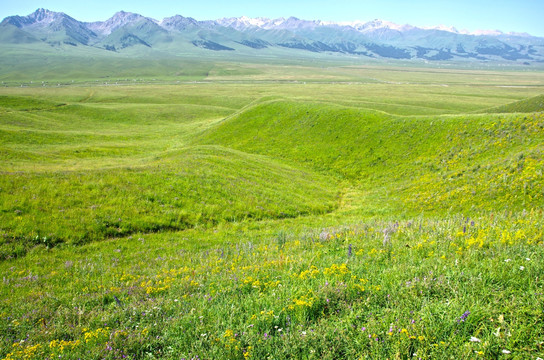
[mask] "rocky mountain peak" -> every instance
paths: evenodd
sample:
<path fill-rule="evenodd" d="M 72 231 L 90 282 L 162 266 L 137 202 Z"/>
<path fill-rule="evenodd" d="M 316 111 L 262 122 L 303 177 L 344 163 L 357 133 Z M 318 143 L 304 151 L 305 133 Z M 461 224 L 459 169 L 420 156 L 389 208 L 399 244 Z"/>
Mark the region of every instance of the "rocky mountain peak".
<path fill-rule="evenodd" d="M 138 21 L 147 19 L 152 21 L 156 23 L 158 21 L 151 19 L 147 18 L 139 14 L 135 13 L 127 12 L 123 11 L 119 11 L 106 21 L 100 22 L 93 22 L 87 24 L 88 28 L 97 33 L 103 35 L 108 35 L 117 29 L 128 24 Z"/>

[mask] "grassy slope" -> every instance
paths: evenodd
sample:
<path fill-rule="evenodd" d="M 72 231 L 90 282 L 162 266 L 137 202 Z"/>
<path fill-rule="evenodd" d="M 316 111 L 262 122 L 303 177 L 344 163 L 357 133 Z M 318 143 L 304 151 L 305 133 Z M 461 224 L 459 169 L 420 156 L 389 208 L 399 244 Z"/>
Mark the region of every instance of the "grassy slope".
<path fill-rule="evenodd" d="M 9 250 L 14 241 L 19 244 L 15 251 L 21 253 L 29 245 L 44 243 L 49 245 L 59 242 L 81 243 L 113 236 L 125 236 L 130 233 L 181 230 L 197 226 L 209 227 L 220 222 L 253 219 L 294 217 L 311 213 L 322 213 L 330 211 L 336 206 L 336 193 L 333 180 L 323 177 L 319 177 L 312 173 L 285 166 L 266 158 L 214 147 L 195 147 L 171 153 L 144 166 L 133 168 L 128 167 L 105 170 L 25 174 L 3 174 L 0 186 L 2 190 L 2 226 L 3 240 Z M 8 249 L 1 257 L 10 255 Z"/>
<path fill-rule="evenodd" d="M 185 146 L 186 138 L 216 117 L 232 112 L 219 97 L 203 106 L 200 96 L 188 96 L 171 105 L 167 97 L 141 98 L 133 96 L 128 104 L 125 97 L 113 99 L 104 94 L 72 99 L 77 101 L 63 104 L 45 100 L 34 101 L 24 97 L 3 97 L 3 119 L 0 144 L 4 165 L 0 182 L 2 221 L 2 258 L 22 253 L 40 242 L 50 246 L 60 242 L 81 243 L 140 232 L 181 230 L 198 226 L 208 227 L 221 222 L 247 219 L 282 218 L 331 211 L 337 204 L 337 191 L 334 179 L 317 175 L 310 171 L 283 165 L 274 160 L 214 146 Z M 238 105 L 233 101 L 230 106 Z"/>
<path fill-rule="evenodd" d="M 482 73 L 408 71 L 340 68 L 323 70 L 326 75 L 337 71 L 350 80 L 362 75 L 409 82 L 421 77 L 420 84 L 204 84 L 175 86 L 1 89 L 1 201 L 4 249 L 8 254 L 28 255 L 0 262 L 3 279 L 0 289 L 0 355 L 9 358 L 148 358 L 297 358 L 320 359 L 351 358 L 450 358 L 531 358 L 544 357 L 542 323 L 544 254 L 542 244 L 542 114 L 465 115 L 538 94 L 539 88 L 497 88 L 513 74 L 490 72 L 487 86 Z M 77 246 L 51 246 L 56 239 L 69 241 L 135 233 L 131 236 Z M 540 75 L 519 76 L 520 84 L 528 84 Z M 140 233 L 183 227 L 190 228 L 181 232 Z M 313 75 L 309 69 L 285 70 Z"/>
<path fill-rule="evenodd" d="M 541 181 L 540 175 L 543 167 L 544 119 L 543 114 L 517 115 L 422 117 L 408 118 L 328 105 L 283 101 L 275 101 L 257 105 L 207 131 L 199 141 L 231 147 L 244 151 L 268 155 L 307 165 L 321 172 L 334 173 L 371 192 L 381 191 L 390 194 L 387 200 L 396 202 L 396 213 L 405 207 L 413 211 L 446 210 L 462 211 L 489 210 L 509 204 L 510 208 L 533 207 L 542 204 Z M 366 204 L 372 210 L 384 205 L 380 200 L 380 204 Z"/>
<path fill-rule="evenodd" d="M 486 112 L 493 113 L 521 113 L 536 112 L 540 112 L 544 111 L 544 95 L 538 95 L 540 96 L 533 97 L 508 104 L 490 109 Z"/>

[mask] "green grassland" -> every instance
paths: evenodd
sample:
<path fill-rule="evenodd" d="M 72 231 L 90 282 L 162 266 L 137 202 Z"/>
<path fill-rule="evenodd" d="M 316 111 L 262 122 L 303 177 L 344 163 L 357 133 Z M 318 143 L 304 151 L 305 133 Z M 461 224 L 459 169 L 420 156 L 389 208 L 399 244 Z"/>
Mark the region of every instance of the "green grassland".
<path fill-rule="evenodd" d="M 542 112 L 544 109 L 544 95 L 540 95 L 525 100 L 519 101 L 490 109 L 489 112 L 492 113 L 517 113 L 538 112 Z"/>
<path fill-rule="evenodd" d="M 451 359 L 535 359 L 544 357 L 544 189 L 544 115 L 542 108 L 544 73 L 537 71 L 426 67 L 410 67 L 405 64 L 334 64 L 331 59 L 313 64 L 293 59 L 293 65 L 211 61 L 167 65 L 153 77 L 143 74 L 140 80 L 114 77 L 121 67 L 99 81 L 90 76 L 105 71 L 41 73 L 42 78 L 25 77 L 22 88 L 15 72 L 5 71 L 5 87 L 0 88 L 0 322 L 0 358 L 11 359 Z M 170 73 L 176 65 L 186 72 Z"/>

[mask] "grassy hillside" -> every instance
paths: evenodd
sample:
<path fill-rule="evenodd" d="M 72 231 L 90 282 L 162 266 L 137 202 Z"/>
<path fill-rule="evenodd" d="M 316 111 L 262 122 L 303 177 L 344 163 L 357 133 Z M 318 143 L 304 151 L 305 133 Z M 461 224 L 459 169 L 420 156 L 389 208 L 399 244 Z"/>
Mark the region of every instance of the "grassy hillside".
<path fill-rule="evenodd" d="M 303 164 L 322 172 L 335 174 L 370 192 L 381 191 L 390 194 L 388 200 L 396 203 L 397 211 L 407 207 L 413 212 L 440 210 L 469 211 L 501 209 L 506 206 L 512 209 L 531 208 L 542 204 L 541 177 L 543 167 L 544 117 L 541 113 L 526 115 L 474 115 L 431 117 L 403 117 L 322 104 L 281 101 L 273 101 L 257 105 L 221 123 L 205 132 L 199 141 L 231 147 L 242 151 L 263 154 Z M 370 202 L 369 208 L 377 207 Z"/>
<path fill-rule="evenodd" d="M 532 98 L 522 100 L 501 106 L 493 108 L 487 111 L 490 113 L 521 113 L 536 112 L 540 112 L 544 111 L 544 95 L 540 95 Z"/>
<path fill-rule="evenodd" d="M 43 173 L 3 173 L 0 182 L 2 194 L 1 208 L 3 221 L 1 227 L 3 245 L 0 256 L 4 258 L 23 254 L 27 248 L 40 244 L 51 246 L 60 242 L 81 243 L 142 232 L 172 231 L 202 226 L 209 227 L 218 223 L 254 219 L 294 217 L 315 213 L 327 213 L 336 207 L 336 191 L 334 181 L 329 178 L 283 165 L 266 158 L 214 147 L 194 147 L 159 158 L 145 166 L 116 168 L 104 170 Z"/>
<path fill-rule="evenodd" d="M 290 359 L 544 359 L 544 284 L 543 191 L 544 115 L 534 106 L 544 87 L 542 73 L 362 66 L 325 67 L 222 63 L 208 69 L 203 83 L 178 82 L 172 77 L 137 85 L 131 80 L 88 82 L 88 78 L 52 87 L 49 83 L 0 88 L 0 295 L 0 359 Z M 516 110 L 512 113 L 483 113 L 500 106 Z"/>
<path fill-rule="evenodd" d="M 141 232 L 171 231 L 197 227 L 209 227 L 222 222 L 281 218 L 328 212 L 337 206 L 339 191 L 332 177 L 315 174 L 311 171 L 284 165 L 271 158 L 253 155 L 215 146 L 186 146 L 186 139 L 202 126 L 231 111 L 219 98 L 203 103 L 199 96 L 186 97 L 173 104 L 163 97 L 154 99 L 131 97 L 129 104 L 125 97 L 112 99 L 106 94 L 94 95 L 92 90 L 87 97 L 74 96 L 65 104 L 52 100 L 15 96 L 2 96 L 2 115 L 5 120 L 0 129 L 0 153 L 4 164 L 0 178 L 2 223 L 0 229 L 2 236 L 1 257 L 20 256 L 36 244 L 82 243 Z M 230 106 L 238 106 L 233 96 Z"/>

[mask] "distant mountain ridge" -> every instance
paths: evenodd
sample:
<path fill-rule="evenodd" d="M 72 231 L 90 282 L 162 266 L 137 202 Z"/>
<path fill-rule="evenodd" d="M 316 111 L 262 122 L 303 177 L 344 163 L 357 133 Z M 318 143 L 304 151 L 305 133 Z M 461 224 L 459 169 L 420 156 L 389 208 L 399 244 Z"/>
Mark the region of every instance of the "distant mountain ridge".
<path fill-rule="evenodd" d="M 294 17 L 273 19 L 241 17 L 204 21 L 178 15 L 165 18 L 159 21 L 139 14 L 121 11 L 105 21 L 81 22 L 64 13 L 40 9 L 26 16 L 9 16 L 0 23 L 0 43 L 18 44 L 43 43 L 52 46 L 87 46 L 99 50 L 116 51 L 143 46 L 149 49 L 175 53 L 181 49 L 188 51 L 198 48 L 210 51 L 224 51 L 253 52 L 278 49 L 319 53 L 331 53 L 376 58 L 439 60 L 499 61 L 528 63 L 533 62 L 544 62 L 544 38 L 535 37 L 525 33 L 505 33 L 498 31 L 479 31 L 472 33 L 447 26 L 419 27 L 411 25 L 401 25 L 378 19 L 366 22 L 325 22 L 318 20 L 302 20 Z"/>
<path fill-rule="evenodd" d="M 107 20 L 102 22 L 98 22 L 84 23 L 88 28 L 98 34 L 103 35 L 109 35 L 115 30 L 126 25 L 143 21 L 148 21 L 155 22 L 155 20 L 148 18 L 138 14 L 121 11 L 115 14 Z"/>

